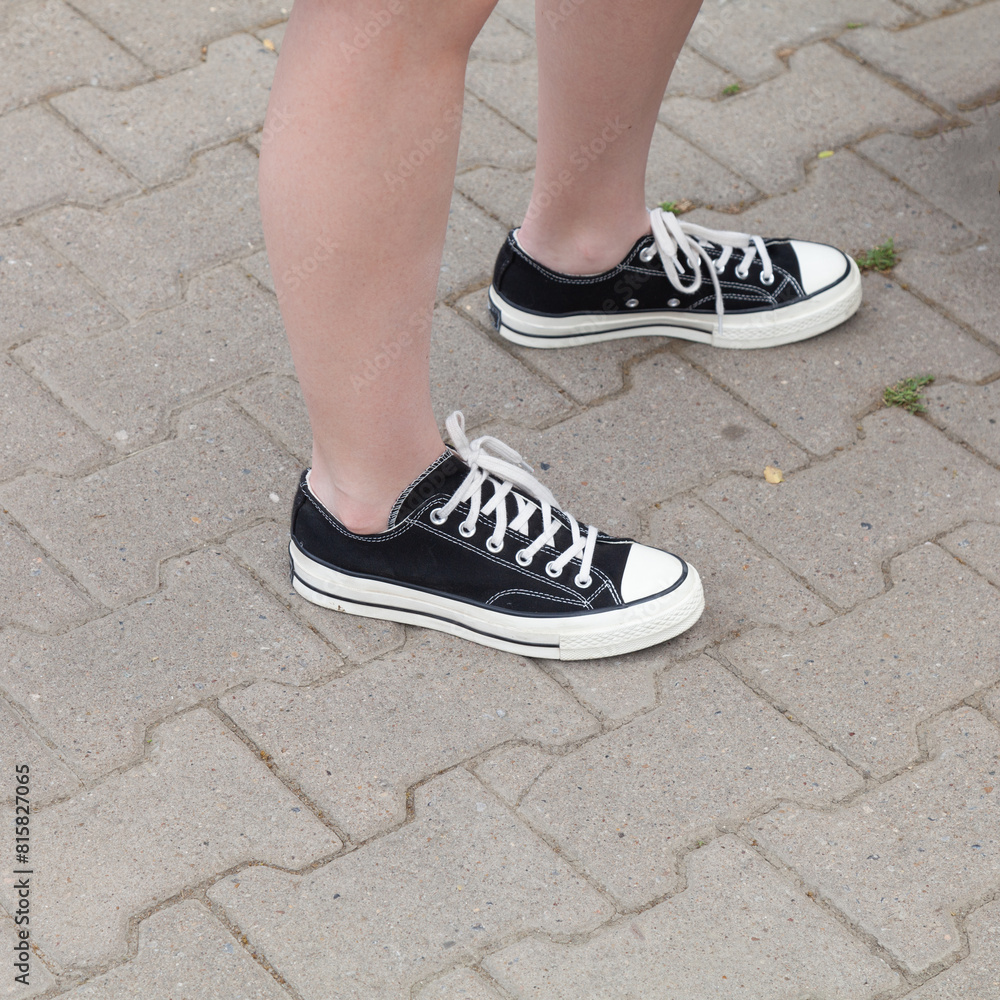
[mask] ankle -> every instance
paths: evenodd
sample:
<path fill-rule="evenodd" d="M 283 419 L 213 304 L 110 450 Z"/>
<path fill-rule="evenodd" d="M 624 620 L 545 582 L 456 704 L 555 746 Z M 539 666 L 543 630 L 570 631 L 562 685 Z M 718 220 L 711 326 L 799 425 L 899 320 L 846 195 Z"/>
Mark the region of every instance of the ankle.
<path fill-rule="evenodd" d="M 308 481 L 310 490 L 329 512 L 350 531 L 356 534 L 373 534 L 384 532 L 388 526 L 388 519 L 397 496 L 376 498 L 360 498 L 349 494 L 337 488 L 330 477 L 314 466 L 309 473 Z"/>
<path fill-rule="evenodd" d="M 639 238 L 649 233 L 649 219 L 645 212 L 629 225 L 618 224 L 612 229 L 575 230 L 566 232 L 547 230 L 540 225 L 531 223 L 530 216 L 516 233 L 518 244 L 531 258 L 550 270 L 565 274 L 582 275 L 593 275 L 605 272 L 619 265 Z"/>

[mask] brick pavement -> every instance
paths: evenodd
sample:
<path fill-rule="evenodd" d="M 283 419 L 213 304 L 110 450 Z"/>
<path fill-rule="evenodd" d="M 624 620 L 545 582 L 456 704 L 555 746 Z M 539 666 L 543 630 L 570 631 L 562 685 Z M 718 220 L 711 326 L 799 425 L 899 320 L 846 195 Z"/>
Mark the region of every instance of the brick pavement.
<path fill-rule="evenodd" d="M 289 6 L 287 0 L 133 3 L 116 0 L 13 0 L 0 10 L 0 380 L 5 432 L 0 474 L 0 758 L 32 764 L 36 877 L 31 987 L 0 980 L 0 997 L 289 998 L 772 1000 L 1000 1000 L 1000 642 L 1000 204 L 1000 66 L 996 58 L 1000 0 L 706 1 L 662 105 L 647 181 L 649 201 L 691 199 L 702 224 L 827 240 L 855 253 L 893 236 L 901 260 L 891 273 L 866 275 L 863 309 L 838 331 L 789 347 L 743 354 L 648 338 L 564 351 L 524 351 L 495 338 L 483 294 L 498 244 L 530 193 L 536 131 L 532 3 L 502 0 L 474 49 L 432 349 L 432 397 L 441 419 L 454 407 L 525 452 L 571 511 L 687 555 L 705 576 L 709 609 L 694 629 L 665 646 L 599 663 L 538 663 L 403 626 L 331 614 L 292 597 L 284 569 L 285 512 L 309 438 L 262 247 L 254 178 L 266 97 Z M 887 383 L 931 372 L 925 417 L 879 407 Z M 9 853 L 0 886 L 0 943 L 14 949 Z M 767 463 L 785 470 L 780 487 L 762 481 Z"/>

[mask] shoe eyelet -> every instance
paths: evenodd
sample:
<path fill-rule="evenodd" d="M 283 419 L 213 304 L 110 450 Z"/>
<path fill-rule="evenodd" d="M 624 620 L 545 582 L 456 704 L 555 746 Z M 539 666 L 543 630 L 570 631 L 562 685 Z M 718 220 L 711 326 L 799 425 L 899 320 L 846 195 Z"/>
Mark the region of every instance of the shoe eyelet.
<path fill-rule="evenodd" d="M 520 549 L 515 555 L 515 560 L 517 564 L 523 567 L 529 566 L 533 558 L 526 555 L 526 549 Z"/>
<path fill-rule="evenodd" d="M 551 578 L 557 578 L 561 576 L 562 569 L 556 569 L 554 561 L 546 564 L 545 569 L 546 574 Z"/>
<path fill-rule="evenodd" d="M 443 508 L 436 508 L 430 512 L 429 518 L 432 524 L 437 525 L 443 525 L 447 519 L 446 515 L 443 514 Z"/>
<path fill-rule="evenodd" d="M 680 300 L 676 298 L 672 298 L 667 302 L 668 307 L 675 308 L 680 305 Z"/>
<path fill-rule="evenodd" d="M 762 285 L 768 286 L 772 285 L 775 281 L 775 277 L 773 273 L 772 273 L 769 278 L 763 274 L 761 275 L 760 280 Z"/>
<path fill-rule="evenodd" d="M 593 581 L 592 577 L 590 576 L 583 578 L 578 574 L 574 580 L 575 585 L 582 590 L 588 589 L 591 585 Z"/>
<path fill-rule="evenodd" d="M 649 246 L 642 249 L 639 254 L 640 261 L 647 262 L 651 261 L 656 254 L 656 250 L 654 246 Z"/>
<path fill-rule="evenodd" d="M 738 268 L 733 272 L 737 278 L 741 280 L 746 280 L 748 276 L 749 272 L 748 270 L 742 270 Z"/>
<path fill-rule="evenodd" d="M 635 298 L 631 298 L 624 303 L 627 308 L 636 308 L 639 304 L 639 300 Z"/>
<path fill-rule="evenodd" d="M 459 524 L 458 530 L 461 535 L 466 538 L 471 538 L 475 533 L 477 529 L 473 526 L 464 521 Z"/>
<path fill-rule="evenodd" d="M 486 540 L 485 546 L 488 551 L 495 554 L 500 552 L 503 548 L 504 544 L 502 540 L 494 543 L 493 537 L 492 536 Z"/>

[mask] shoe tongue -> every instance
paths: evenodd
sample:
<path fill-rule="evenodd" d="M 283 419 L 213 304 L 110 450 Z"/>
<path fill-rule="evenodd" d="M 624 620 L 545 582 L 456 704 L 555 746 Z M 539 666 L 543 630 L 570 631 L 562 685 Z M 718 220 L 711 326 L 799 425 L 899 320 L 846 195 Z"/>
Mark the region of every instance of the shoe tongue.
<path fill-rule="evenodd" d="M 406 520 L 430 497 L 443 492 L 449 497 L 459 488 L 469 471 L 468 466 L 450 450 L 446 450 L 434 463 L 401 493 L 392 510 L 388 522 L 389 529 Z"/>

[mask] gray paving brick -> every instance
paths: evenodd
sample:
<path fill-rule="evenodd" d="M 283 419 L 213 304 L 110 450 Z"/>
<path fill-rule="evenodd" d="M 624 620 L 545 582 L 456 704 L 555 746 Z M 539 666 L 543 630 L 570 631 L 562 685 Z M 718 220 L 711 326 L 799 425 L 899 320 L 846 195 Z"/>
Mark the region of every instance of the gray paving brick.
<path fill-rule="evenodd" d="M 272 755 L 282 773 L 287 774 L 357 842 L 400 823 L 405 817 L 406 790 L 413 783 L 515 737 L 558 746 L 595 733 L 597 725 L 555 682 L 524 660 L 431 632 L 411 629 L 408 645 L 346 676 L 314 688 L 298 689 L 265 682 L 229 695 L 219 704 L 247 734 Z"/>
<path fill-rule="evenodd" d="M 715 102 L 685 97 L 667 98 L 661 109 L 660 119 L 697 143 L 766 193 L 778 193 L 802 182 L 804 160 L 880 128 L 912 128 L 932 122 L 934 114 L 851 59 L 822 43 L 801 50 L 790 57 L 790 71 L 747 92 Z"/>
<path fill-rule="evenodd" d="M 253 277 L 267 290 L 274 294 L 275 290 L 266 250 L 262 250 L 240 261 L 233 266 L 243 269 L 245 273 Z"/>
<path fill-rule="evenodd" d="M 533 55 L 517 63 L 504 63 L 481 60 L 470 60 L 466 75 L 466 88 L 531 137 L 536 139 L 538 130 L 537 105 L 538 71 L 537 58 Z"/>
<path fill-rule="evenodd" d="M 240 944 L 198 901 L 184 900 L 176 905 L 153 914 L 140 924 L 138 932 L 138 954 L 127 963 L 61 995 L 66 1000 L 131 1000 L 136 997 L 159 998 L 173 997 L 182 988 L 184 1000 L 285 1000 L 287 995 L 269 974 L 251 958 Z"/>
<path fill-rule="evenodd" d="M 53 987 L 56 981 L 53 976 L 39 959 L 36 953 L 32 952 L 29 959 L 28 986 L 13 981 L 14 975 L 22 975 L 21 970 L 11 967 L 10 977 L 2 988 L 4 997 L 15 997 L 19 1000 L 40 995 Z M 0 944 L 6 957 L 13 955 L 16 944 L 21 943 L 17 933 L 24 929 L 16 926 L 11 918 L 4 914 L 0 918 Z M 12 961 L 17 961 L 21 956 L 16 956 Z"/>
<path fill-rule="evenodd" d="M 807 885 L 816 889 L 864 931 L 872 935 L 913 972 L 953 958 L 961 947 L 954 913 L 1000 883 L 1000 845 L 995 772 L 1000 768 L 1000 731 L 972 709 L 962 708 L 934 724 L 931 735 L 934 757 L 929 763 L 903 774 L 832 814 L 791 807 L 778 809 L 748 825 L 756 840 L 794 868 Z"/>
<path fill-rule="evenodd" d="M 972 124 L 965 128 L 955 129 L 925 138 L 886 134 L 874 137 L 858 145 L 857 152 L 874 161 L 973 231 L 995 239 L 1000 238 L 1000 214 L 997 210 L 997 189 L 1000 172 L 1000 109 L 993 107 L 979 110 L 966 116 Z"/>
<path fill-rule="evenodd" d="M 86 966 L 126 958 L 128 917 L 219 871 L 253 860 L 297 869 L 340 848 L 340 842 L 249 750 L 207 711 L 199 710 L 161 724 L 152 733 L 143 762 L 91 789 L 33 815 L 35 875 L 32 917 L 33 937 L 45 953 L 64 966 Z M 11 889 L 0 883 L 0 898 L 9 906 Z"/>
<path fill-rule="evenodd" d="M 483 966 L 516 998 L 543 996 L 552 1000 L 577 1000 L 582 997 L 622 1000 L 633 997 L 691 998 L 748 996 L 758 1000 L 784 1000 L 813 995 L 836 1000 L 863 1000 L 901 983 L 886 964 L 872 955 L 832 917 L 815 905 L 792 879 L 777 873 L 739 840 L 727 835 L 689 856 L 687 885 L 683 892 L 645 912 L 602 929 L 584 941 L 563 943 L 531 937 L 487 957 Z"/>
<path fill-rule="evenodd" d="M 864 419 L 865 438 L 852 449 L 789 478 L 777 488 L 760 480 L 730 477 L 702 491 L 707 502 L 823 593 L 845 608 L 884 590 L 883 561 L 972 517 L 990 521 L 1000 517 L 1000 475 L 920 419 L 897 409 L 886 409 Z"/>
<path fill-rule="evenodd" d="M 638 528 L 636 511 L 715 477 L 730 469 L 761 476 L 767 464 L 790 470 L 802 462 L 804 455 L 686 364 L 668 355 L 655 356 L 633 366 L 631 392 L 532 436 L 514 427 L 500 429 L 497 435 L 519 450 L 553 491 L 562 506 L 578 518 L 619 534 L 633 534 Z"/>
<path fill-rule="evenodd" d="M 973 523 L 963 527 L 941 539 L 940 544 L 954 555 L 991 581 L 996 586 L 1000 587 L 1000 525 Z"/>
<path fill-rule="evenodd" d="M 948 969 L 907 995 L 907 1000 L 961 1000 L 968 997 L 981 997 L 1000 996 L 1000 904 L 990 903 L 977 910 L 967 919 L 966 924 L 970 945 L 970 954 Z"/>
<path fill-rule="evenodd" d="M 0 119 L 0 175 L 4 182 L 0 190 L 0 221 L 7 222 L 63 200 L 92 205 L 138 190 L 137 185 L 55 116 L 38 105 L 10 112 Z"/>
<path fill-rule="evenodd" d="M 664 701 L 660 708 L 590 742 L 552 765 L 537 781 L 520 805 L 520 813 L 629 908 L 639 907 L 678 888 L 677 854 L 721 825 L 729 826 L 781 799 L 824 802 L 847 795 L 862 785 L 858 775 L 707 657 L 676 667 L 663 679 Z"/>
<path fill-rule="evenodd" d="M 50 94 L 85 84 L 121 87 L 149 78 L 151 74 L 141 63 L 60 0 L 22 0 L 18 4 L 7 6 L 0 36 L 0 113 Z"/>
<path fill-rule="evenodd" d="M 528 34 L 533 37 L 535 33 L 535 5 L 533 0 L 499 0 L 495 9 L 497 14 L 505 18 Z"/>
<path fill-rule="evenodd" d="M 893 560 L 890 570 L 894 585 L 888 593 L 823 626 L 795 636 L 760 630 L 726 647 L 726 657 L 778 704 L 867 772 L 883 777 L 919 757 L 917 724 L 989 686 L 997 676 L 1000 640 L 992 623 L 1000 619 L 1000 593 L 936 546 L 926 545 Z"/>
<path fill-rule="evenodd" d="M 692 29 L 688 44 L 732 72 L 743 81 L 751 83 L 781 74 L 785 67 L 776 55 L 778 51 L 847 33 L 847 24 L 858 22 L 886 27 L 895 27 L 911 19 L 901 7 L 887 0 L 828 0 L 820 5 L 806 5 L 793 0 L 771 0 L 765 5 L 738 0 L 734 2 L 708 1 L 702 7 Z"/>
<path fill-rule="evenodd" d="M 0 754 L 10 770 L 14 765 L 29 765 L 29 796 L 31 807 L 38 808 L 57 798 L 70 794 L 80 788 L 80 782 L 73 773 L 58 757 L 25 723 L 5 702 L 0 701 Z M 11 779 L 3 794 L 3 802 L 7 805 L 14 805 L 15 785 Z"/>
<path fill-rule="evenodd" d="M 706 59 L 687 43 L 682 49 L 675 64 L 666 92 L 666 97 L 679 96 L 704 97 L 705 98 L 718 96 L 724 88 L 738 82 L 735 75 L 723 69 Z"/>
<path fill-rule="evenodd" d="M 473 95 L 466 92 L 465 98 L 457 168 L 461 172 L 477 166 L 488 165 L 516 170 L 533 167 L 535 160 L 535 143 Z"/>
<path fill-rule="evenodd" d="M 256 188 L 257 158 L 243 146 L 231 145 L 205 153 L 197 159 L 193 175 L 177 184 L 119 204 L 105 212 L 69 206 L 39 216 L 31 223 L 59 250 L 132 316 L 173 304 L 182 297 L 183 280 L 262 244 Z"/>
<path fill-rule="evenodd" d="M 856 438 L 856 417 L 881 401 L 885 387 L 924 371 L 973 381 L 1000 369 L 1000 355 L 981 344 L 883 275 L 874 274 L 863 277 L 864 297 L 859 312 L 846 323 L 820 337 L 784 347 L 760 351 L 723 351 L 682 342 L 681 354 L 705 368 L 796 441 L 816 454 L 826 454 L 837 446 L 846 446 Z"/>
<path fill-rule="evenodd" d="M 415 1000 L 502 1000 L 501 996 L 478 974 L 469 968 L 458 968 L 422 987 L 415 993 Z"/>
<path fill-rule="evenodd" d="M 465 291 L 473 286 L 487 283 L 491 278 L 496 257 L 506 236 L 506 230 L 475 205 L 456 191 L 452 198 L 447 232 L 437 290 L 437 298 L 442 299 Z"/>
<path fill-rule="evenodd" d="M 298 383 L 293 376 L 275 374 L 258 378 L 231 395 L 235 402 L 255 419 L 289 451 L 295 456 L 299 465 L 308 466 L 311 461 L 311 431 L 307 413 Z"/>
<path fill-rule="evenodd" d="M 148 185 L 157 185 L 187 173 L 192 155 L 262 125 L 277 56 L 252 36 L 241 33 L 208 46 L 207 60 L 193 68 L 122 92 L 86 86 L 57 98 L 52 104 L 94 142 Z"/>
<path fill-rule="evenodd" d="M 86 341 L 57 334 L 36 339 L 18 351 L 17 357 L 90 424 L 111 447 L 124 454 L 143 448 L 169 433 L 169 418 L 175 411 L 207 393 L 212 393 L 268 370 L 292 370 L 292 365 L 275 299 L 227 266 L 192 280 L 184 303 L 149 316 L 132 325 Z"/>
<path fill-rule="evenodd" d="M 993 42 L 1000 31 L 1000 8 L 994 3 L 983 4 L 895 32 L 866 28 L 845 35 L 840 41 L 874 65 L 908 84 L 916 90 L 949 107 L 964 107 L 982 100 L 995 99 L 1000 90 L 1000 82 L 996 74 L 996 52 Z M 955 52 L 961 52 L 961 58 L 954 58 Z"/>
<path fill-rule="evenodd" d="M 982 698 L 984 709 L 997 724 L 1000 725 L 1000 686 L 996 686 Z"/>
<path fill-rule="evenodd" d="M 993 382 L 983 386 L 974 386 L 951 383 L 935 384 L 928 388 L 926 396 L 928 415 L 933 422 L 944 428 L 957 438 L 973 446 L 995 464 L 1000 465 L 1000 382 Z M 993 371 L 1000 367 L 1000 357 L 994 362 Z M 989 368 L 981 371 L 984 376 Z"/>
<path fill-rule="evenodd" d="M 182 0 L 171 0 L 155 6 L 131 3 L 127 0 L 77 0 L 77 8 L 147 64 L 160 73 L 171 73 L 199 62 L 202 46 L 220 38 L 285 17 L 292 7 L 288 0 L 222 0 L 214 5 L 192 5 Z"/>
<path fill-rule="evenodd" d="M 63 576 L 34 544 L 4 520 L 0 521 L 0 622 L 36 631 L 48 632 L 63 628 L 100 613 L 101 608 L 81 590 Z"/>
<path fill-rule="evenodd" d="M 294 486 L 291 460 L 224 403 L 207 402 L 179 415 L 179 435 L 80 480 L 70 481 L 43 476 L 26 477 L 2 488 L 0 499 L 48 550 L 56 554 L 89 590 L 109 605 L 125 603 L 156 588 L 158 560 L 243 527 L 264 515 L 271 517 L 277 504 L 290 505 Z"/>
<path fill-rule="evenodd" d="M 253 34 L 264 43 L 268 47 L 266 43 L 269 42 L 274 46 L 274 50 L 280 53 L 288 22 L 282 21 L 255 30 Z"/>
<path fill-rule="evenodd" d="M 507 62 L 518 62 L 535 52 L 535 47 L 531 35 L 504 17 L 499 6 L 488 19 L 472 47 L 470 58 L 476 60 Z M 531 29 L 533 35 L 533 23 Z"/>
<path fill-rule="evenodd" d="M 0 230 L 3 251 L 0 256 L 0 344 L 5 348 L 24 342 L 49 328 L 81 335 L 93 334 L 122 325 L 122 317 L 90 289 L 77 271 L 63 262 L 32 234 L 20 226 Z"/>
<path fill-rule="evenodd" d="M 40 385 L 11 360 L 6 357 L 0 365 L 0 412 L 3 416 L 4 430 L 3 442 L 0 446 L 0 479 L 9 479 L 29 469 L 38 469 L 58 473 L 71 474 L 93 465 L 102 454 L 100 444 L 83 424 L 62 406 Z"/>
<path fill-rule="evenodd" d="M 475 764 L 473 769 L 477 777 L 510 806 L 516 806 L 522 797 L 541 773 L 555 761 L 553 755 L 531 745 L 520 744 L 500 747 Z"/>
<path fill-rule="evenodd" d="M 290 606 L 296 616 L 303 619 L 324 638 L 335 645 L 346 658 L 358 664 L 402 646 L 405 634 L 403 626 L 397 623 L 338 613 L 312 604 L 295 594 L 289 583 L 288 547 L 289 535 L 287 519 L 279 523 L 268 521 L 237 533 L 226 540 L 226 546 Z"/>
<path fill-rule="evenodd" d="M 220 554 L 204 550 L 162 566 L 163 587 L 158 593 L 57 637 L 36 637 L 9 631 L 0 637 L 0 684 L 79 772 L 93 778 L 141 757 L 146 726 L 170 713 L 177 713 L 249 681 L 268 679 L 294 685 L 308 683 L 339 668 L 339 657 Z"/>
<path fill-rule="evenodd" d="M 479 954 L 512 935 L 533 931 L 566 934 L 588 929 L 607 917 L 606 903 L 554 853 L 524 827 L 472 777 L 459 771 L 433 779 L 415 792 L 415 819 L 405 827 L 302 877 L 257 865 L 217 882 L 208 893 L 304 1000 L 320 1000 L 342 993 L 361 1000 L 403 1000 L 410 997 L 411 985 Z"/>

